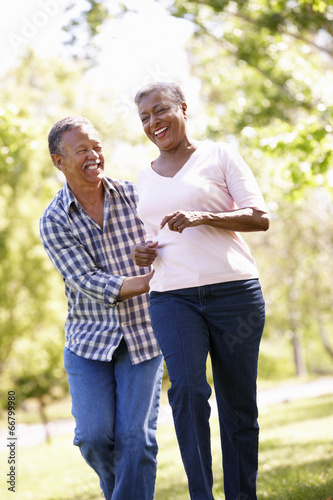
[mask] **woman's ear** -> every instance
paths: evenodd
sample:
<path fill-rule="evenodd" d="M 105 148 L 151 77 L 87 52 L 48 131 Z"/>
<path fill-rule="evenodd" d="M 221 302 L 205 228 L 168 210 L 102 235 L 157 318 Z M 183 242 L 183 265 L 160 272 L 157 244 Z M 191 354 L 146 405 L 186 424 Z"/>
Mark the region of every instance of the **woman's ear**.
<path fill-rule="evenodd" d="M 183 113 L 185 118 L 187 118 L 187 106 L 186 102 L 183 102 L 181 106 Z"/>

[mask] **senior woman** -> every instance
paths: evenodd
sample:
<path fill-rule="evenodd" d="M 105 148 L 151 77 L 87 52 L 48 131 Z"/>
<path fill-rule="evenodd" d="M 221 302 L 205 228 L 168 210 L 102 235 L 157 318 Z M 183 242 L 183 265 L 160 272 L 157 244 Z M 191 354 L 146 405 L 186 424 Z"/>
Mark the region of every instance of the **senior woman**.
<path fill-rule="evenodd" d="M 258 413 L 256 399 L 256 387 L 259 346 L 264 326 L 265 309 L 256 265 L 245 242 L 238 232 L 265 231 L 269 226 L 269 218 L 261 192 L 250 169 L 240 155 L 227 144 L 192 140 L 187 129 L 187 104 L 182 90 L 176 83 L 154 83 L 142 88 L 137 94 L 135 99 L 146 136 L 159 148 L 159 155 L 138 177 L 139 204 L 138 211 L 147 231 L 147 241 L 133 249 L 133 258 L 140 267 L 154 263 L 155 273 L 150 283 L 150 313 L 155 334 L 165 358 L 171 384 L 168 394 L 183 462 L 187 476 L 191 500 L 211 500 L 213 483 L 209 425 L 211 388 L 206 379 L 206 365 L 208 352 L 211 358 L 215 393 L 218 409 L 223 460 L 225 500 L 256 500 L 256 480 L 258 465 Z"/>

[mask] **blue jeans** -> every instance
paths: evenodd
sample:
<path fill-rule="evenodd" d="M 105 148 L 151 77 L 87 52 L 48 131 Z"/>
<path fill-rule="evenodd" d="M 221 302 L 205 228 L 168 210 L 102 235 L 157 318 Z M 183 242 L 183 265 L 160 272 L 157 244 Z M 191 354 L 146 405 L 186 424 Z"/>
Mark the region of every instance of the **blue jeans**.
<path fill-rule="evenodd" d="M 156 432 L 163 365 L 162 355 L 136 365 L 132 365 L 123 339 L 110 362 L 93 361 L 78 356 L 66 348 L 64 350 L 64 363 L 68 375 L 69 387 L 72 400 L 72 411 L 76 424 L 74 444 L 78 446 L 85 460 L 98 474 L 104 495 L 107 500 L 152 500 L 154 496 L 156 472 L 156 457 L 158 449 L 156 441 Z"/>
<path fill-rule="evenodd" d="M 256 500 L 256 480 L 258 465 L 258 440 L 259 428 L 257 420 L 256 388 L 258 353 L 265 320 L 265 306 L 258 280 L 245 280 L 165 292 L 150 292 L 150 311 L 155 334 L 165 358 L 171 384 L 168 395 L 173 414 L 177 437 L 188 481 L 191 500 L 211 500 L 213 483 L 209 425 L 210 407 L 208 400 L 212 393 L 206 378 L 206 363 L 209 352 L 211 357 L 215 392 L 218 407 L 223 463 L 225 500 Z"/>

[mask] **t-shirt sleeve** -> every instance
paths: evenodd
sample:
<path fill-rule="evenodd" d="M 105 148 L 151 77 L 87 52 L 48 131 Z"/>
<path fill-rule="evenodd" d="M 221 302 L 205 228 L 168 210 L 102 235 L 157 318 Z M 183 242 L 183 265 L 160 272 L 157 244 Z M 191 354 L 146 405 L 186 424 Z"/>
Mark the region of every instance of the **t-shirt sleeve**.
<path fill-rule="evenodd" d="M 246 162 L 235 148 L 227 144 L 220 152 L 225 177 L 229 193 L 235 202 L 238 208 L 245 208 L 250 207 L 255 208 L 261 211 L 267 212 L 267 208 L 259 186 L 250 168 Z"/>

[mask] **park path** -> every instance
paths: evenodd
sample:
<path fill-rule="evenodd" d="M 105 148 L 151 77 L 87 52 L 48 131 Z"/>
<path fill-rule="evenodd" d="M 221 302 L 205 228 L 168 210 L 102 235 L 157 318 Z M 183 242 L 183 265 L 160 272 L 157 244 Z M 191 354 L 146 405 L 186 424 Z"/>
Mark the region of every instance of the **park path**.
<path fill-rule="evenodd" d="M 316 380 L 302 383 L 297 382 L 288 384 L 278 385 L 272 389 L 263 389 L 258 391 L 258 402 L 259 410 L 269 405 L 287 402 L 289 401 L 317 397 L 325 395 L 333 394 L 333 377 L 323 377 Z M 18 446 L 30 446 L 42 443 L 45 439 L 45 427 L 41 424 L 35 424 L 31 425 L 18 423 L 17 430 Z M 53 421 L 48 424 L 48 432 L 51 437 L 55 437 L 60 435 L 73 434 L 75 425 L 73 417 L 69 419 Z M 162 405 L 160 409 L 159 418 L 159 425 L 167 424 L 172 421 L 171 408 L 167 405 Z M 0 431 L 0 451 L 5 450 L 7 445 L 7 430 Z M 212 416 L 217 416 L 217 411 L 216 402 L 213 397 L 210 401 L 212 412 Z"/>

